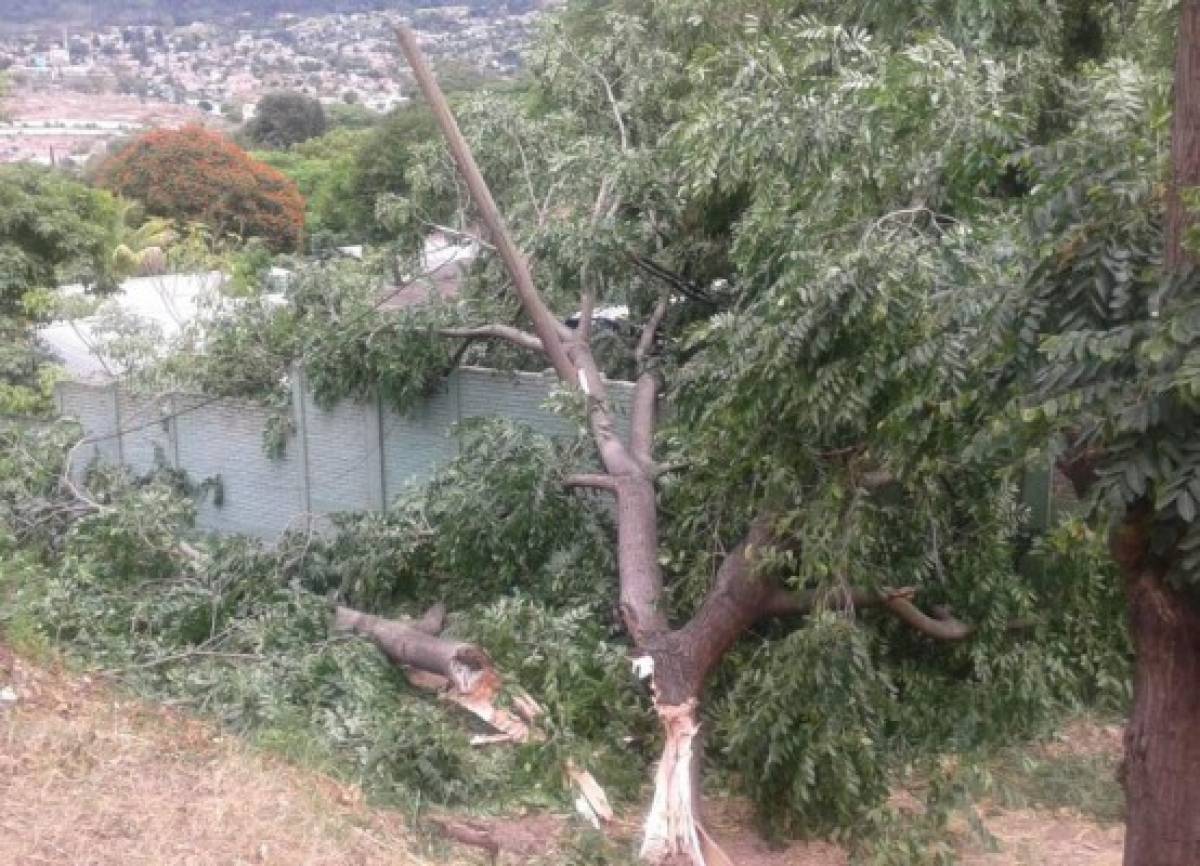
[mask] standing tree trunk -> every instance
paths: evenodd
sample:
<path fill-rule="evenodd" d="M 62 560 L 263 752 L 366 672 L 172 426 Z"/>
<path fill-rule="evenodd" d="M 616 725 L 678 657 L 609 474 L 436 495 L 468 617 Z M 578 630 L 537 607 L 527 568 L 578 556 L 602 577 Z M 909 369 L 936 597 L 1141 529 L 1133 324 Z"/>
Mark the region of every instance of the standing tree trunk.
<path fill-rule="evenodd" d="M 1127 803 L 1125 866 L 1195 866 L 1200 863 L 1200 602 L 1193 589 L 1177 590 L 1166 581 L 1171 555 L 1161 560 L 1150 551 L 1150 505 L 1128 511 L 1125 521 L 1113 533 L 1112 550 L 1126 584 L 1130 627 L 1135 651 L 1134 704 L 1125 744 L 1124 780 Z M 1175 72 L 1171 183 L 1169 188 L 1164 260 L 1168 268 L 1177 269 L 1196 264 L 1183 242 L 1193 219 L 1184 205 L 1183 191 L 1200 186 L 1200 0 L 1184 0 L 1181 11 Z"/>
<path fill-rule="evenodd" d="M 1200 610 L 1193 601 L 1166 584 L 1157 570 L 1149 569 L 1128 579 L 1127 586 L 1131 627 L 1136 655 L 1133 714 L 1126 733 L 1124 775 L 1127 804 L 1126 866 L 1195 866 L 1200 863 L 1200 672 Z"/>
<path fill-rule="evenodd" d="M 1196 262 L 1183 245 L 1186 231 L 1193 221 L 1183 202 L 1183 191 L 1200 186 L 1200 0 L 1183 0 L 1179 25 L 1175 71 L 1171 150 L 1172 176 L 1168 192 L 1168 204 L 1165 260 L 1168 267 L 1179 268 Z"/>

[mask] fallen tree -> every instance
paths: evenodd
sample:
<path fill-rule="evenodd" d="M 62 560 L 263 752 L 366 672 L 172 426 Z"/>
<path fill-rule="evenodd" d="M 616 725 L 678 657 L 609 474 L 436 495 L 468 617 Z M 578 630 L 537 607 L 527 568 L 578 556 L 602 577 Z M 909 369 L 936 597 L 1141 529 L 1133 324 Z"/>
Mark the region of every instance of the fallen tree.
<path fill-rule="evenodd" d="M 712 585 L 691 619 L 675 627 L 667 619 L 658 535 L 657 481 L 664 469 L 654 459 L 657 406 L 662 385 L 652 355 L 672 294 L 664 290 L 643 326 L 634 354 L 639 370 L 630 412 L 628 439 L 619 434 L 617 418 L 591 344 L 594 290 L 586 286 L 580 298 L 581 321 L 574 329 L 553 313 L 535 284 L 528 261 L 516 245 L 412 31 L 401 26 L 397 37 L 494 247 L 503 262 L 532 333 L 503 324 L 485 324 L 450 332 L 447 336 L 498 339 L 543 354 L 564 385 L 579 392 L 585 401 L 587 422 L 603 472 L 567 477 L 567 486 L 611 493 L 616 502 L 619 610 L 634 647 L 634 668 L 650 684 L 665 743 L 655 778 L 653 799 L 645 821 L 641 855 L 653 863 L 681 857 L 698 866 L 717 861 L 720 856 L 700 821 L 699 779 L 701 751 L 698 710 L 707 679 L 736 640 L 760 621 L 783 613 L 805 613 L 817 599 L 793 595 L 762 567 L 774 549 L 787 544 L 769 504 L 754 517 L 744 538 L 723 558 Z M 930 617 L 908 600 L 912 593 L 847 588 L 842 596 L 851 610 L 855 600 L 888 611 L 929 638 L 963 640 L 974 630 L 945 611 Z M 399 658 L 414 657 L 405 637 L 396 645 Z M 435 655 L 449 660 L 464 650 L 442 647 Z"/>
<path fill-rule="evenodd" d="M 304 340 L 288 338 L 263 370 L 277 382 L 276 354 L 321 363 L 318 392 L 330 400 L 371 394 L 403 412 L 464 346 L 529 370 L 551 365 L 564 384 L 554 406 L 586 421 L 590 443 L 547 444 L 504 424 L 479 426 L 450 469 L 382 514 L 343 518 L 337 539 L 306 539 L 289 553 L 224 562 L 243 579 L 232 598 L 217 567 L 186 566 L 212 586 L 171 585 L 169 614 L 86 583 L 93 571 L 109 582 L 178 570 L 180 555 L 131 557 L 141 544 L 123 509 L 83 517 L 59 572 L 80 600 L 47 594 L 39 612 L 82 646 L 103 622 L 118 662 L 155 675 L 179 661 L 252 667 L 272 713 L 216 675 L 214 705 L 247 723 L 299 714 L 386 791 L 408 787 L 449 805 L 486 799 L 529 768 L 488 776 L 481 760 L 521 754 L 556 791 L 568 756 L 598 768 L 610 790 L 631 798 L 660 757 L 647 854 L 707 857 L 696 792 L 703 749 L 778 832 L 871 834 L 899 765 L 1001 736 L 1030 733 L 1066 697 L 1122 694 L 1121 630 L 1108 613 L 1104 564 L 1087 558 L 1072 583 L 1015 567 L 1029 540 L 1012 483 L 1012 451 L 995 456 L 996 398 L 1006 399 L 1015 380 L 997 380 L 992 325 L 1041 240 L 1018 226 L 1045 198 L 1031 192 L 1027 158 L 1069 161 L 1045 142 L 1063 131 L 1044 117 L 1106 118 L 1105 134 L 1066 141 L 1092 160 L 1091 143 L 1140 113 L 1128 107 L 1146 79 L 1127 64 L 1116 70 L 1059 62 L 1061 10 L 1048 8 L 1032 30 L 1014 2 L 896 27 L 894 4 L 826 4 L 813 17 L 757 0 L 703 4 L 614 0 L 602 15 L 551 15 L 535 53 L 531 90 L 466 98 L 455 108 L 512 231 L 513 292 L 494 228 L 458 300 L 425 315 L 374 316 L 375 293 L 358 272 L 320 273 L 292 296 Z M 546 749 L 476 749 L 432 702 L 414 701 L 371 647 L 326 639 L 328 592 L 364 612 L 417 611 L 439 598 L 460 614 L 461 635 L 548 704 Z M 418 239 L 432 221 L 474 231 L 482 224 L 437 141 L 414 155 L 409 196 L 387 200 L 388 215 Z M 316 659 L 260 658 L 263 646 L 228 618 L 241 592 L 298 586 L 312 593 L 271 599 Z M 239 319 L 245 340 L 205 343 L 240 379 L 273 318 Z M 600 373 L 639 380 L 632 408 L 612 399 Z M 658 720 L 626 669 L 627 649 L 657 693 Z M 1025 642 L 1011 636 L 1035 614 L 1058 623 Z M 1074 524 L 1053 535 L 1070 552 L 1090 533 Z M 364 726 L 350 706 L 364 698 L 384 703 Z M 447 697 L 459 692 L 445 675 L 425 673 Z M 1047 256 L 1071 262 L 1071 237 Z M 1106 157 L 1087 189 L 1105 189 Z M 1084 306 L 1099 274 L 1084 270 Z M 1078 92 L 1104 110 L 1081 110 Z"/>

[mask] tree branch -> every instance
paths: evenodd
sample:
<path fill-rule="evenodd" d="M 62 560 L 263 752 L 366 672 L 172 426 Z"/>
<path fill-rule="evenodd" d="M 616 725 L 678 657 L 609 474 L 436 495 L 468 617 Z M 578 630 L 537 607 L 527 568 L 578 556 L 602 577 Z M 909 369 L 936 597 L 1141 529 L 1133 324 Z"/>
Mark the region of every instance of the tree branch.
<path fill-rule="evenodd" d="M 586 262 L 581 269 L 581 280 L 582 290 L 580 319 L 578 329 L 579 339 L 585 344 L 590 344 L 593 314 L 596 294 L 594 287 L 588 278 L 588 268 Z M 591 226 L 596 227 L 602 219 L 607 208 L 612 181 L 611 176 L 605 176 L 601 182 L 591 216 Z"/>
<path fill-rule="evenodd" d="M 763 604 L 761 612 L 763 617 L 805 615 L 823 605 L 834 610 L 848 610 L 860 608 L 883 608 L 914 629 L 931 638 L 946 641 L 962 641 L 977 633 L 977 626 L 956 619 L 947 608 L 940 606 L 932 608 L 932 615 L 924 613 L 911 600 L 918 592 L 913 588 L 890 590 L 875 590 L 863 588 L 849 588 L 843 591 L 833 590 L 813 590 L 791 591 L 779 587 L 772 591 Z M 1023 630 L 1033 627 L 1034 622 L 1026 619 L 1016 619 L 1005 625 L 1008 630 Z"/>
<path fill-rule="evenodd" d="M 656 423 L 657 398 L 660 384 L 657 372 L 646 367 L 646 361 L 653 348 L 654 340 L 669 306 L 669 292 L 665 291 L 660 294 L 659 301 L 644 327 L 635 351 L 635 360 L 641 369 L 635 387 L 632 399 L 630 429 L 630 447 L 635 460 L 649 470 L 653 465 L 653 442 Z"/>
<path fill-rule="evenodd" d="M 536 336 L 514 327 L 497 323 L 479 326 L 463 328 L 445 328 L 439 329 L 438 333 L 443 336 L 468 339 L 485 338 L 505 340 L 521 348 L 546 354 L 542 341 Z"/>
<path fill-rule="evenodd" d="M 960 641 L 970 637 L 977 631 L 977 627 L 954 618 L 946 608 L 935 608 L 933 616 L 926 614 L 910 601 L 901 595 L 888 595 L 880 594 L 879 603 L 907 625 L 927 636 L 938 640 L 949 641 Z"/>
<path fill-rule="evenodd" d="M 588 278 L 586 264 L 581 270 L 581 279 L 583 286 L 581 297 L 581 308 L 578 329 L 578 339 L 585 344 L 590 344 L 595 303 L 595 291 Z"/>
<path fill-rule="evenodd" d="M 635 359 L 640 366 L 646 359 L 651 353 L 655 339 L 669 306 L 670 294 L 667 290 L 660 293 L 659 299 L 640 336 L 635 352 Z"/>
<path fill-rule="evenodd" d="M 567 476 L 564 480 L 564 485 L 569 488 L 589 488 L 602 489 L 616 492 L 618 488 L 617 479 L 610 475 L 594 474 L 574 474 Z"/>
<path fill-rule="evenodd" d="M 401 23 L 396 29 L 399 44 L 446 140 L 455 163 L 467 186 L 501 258 L 513 279 L 515 289 L 522 306 L 533 323 L 534 330 L 559 377 L 568 383 L 574 383 L 577 377 L 575 366 L 568 357 L 560 337 L 560 324 L 537 290 L 527 261 L 514 242 L 499 211 L 469 147 L 457 124 L 446 99 L 423 54 L 413 31 Z"/>
<path fill-rule="evenodd" d="M 606 387 L 589 346 L 552 313 L 535 287 L 527 262 L 513 242 L 483 178 L 411 30 L 403 26 L 396 28 L 400 45 L 444 135 L 460 173 L 466 181 L 483 220 L 514 283 L 514 290 L 560 380 L 568 387 L 578 387 L 586 395 L 589 428 L 605 470 L 623 479 L 617 496 L 618 554 L 620 581 L 620 608 L 630 635 L 639 646 L 668 630 L 668 621 L 660 608 L 662 577 L 658 556 L 656 496 L 651 469 L 633 457 L 617 430 Z"/>
<path fill-rule="evenodd" d="M 587 71 L 599 79 L 603 87 L 618 129 L 621 150 L 626 153 L 629 148 L 627 129 L 621 113 L 620 108 L 610 81 L 599 69 L 591 66 L 576 52 L 569 40 L 564 40 L 564 46 L 576 61 Z"/>

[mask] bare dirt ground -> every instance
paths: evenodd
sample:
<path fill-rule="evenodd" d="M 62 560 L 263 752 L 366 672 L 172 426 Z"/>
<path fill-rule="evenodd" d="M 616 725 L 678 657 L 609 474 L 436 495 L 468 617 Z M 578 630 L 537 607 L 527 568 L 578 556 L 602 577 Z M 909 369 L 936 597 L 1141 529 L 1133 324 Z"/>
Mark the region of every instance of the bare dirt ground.
<path fill-rule="evenodd" d="M 1055 813 L 1022 809 L 1015 810 L 983 812 L 984 823 L 999 843 L 999 851 L 990 853 L 978 850 L 978 845 L 965 846 L 962 866 L 1121 866 L 1124 833 L 1122 827 L 1102 827 L 1080 816 L 1061 810 Z"/>
<path fill-rule="evenodd" d="M 16 88 L 5 101 L 3 108 L 8 119 L 22 124 L 120 122 L 139 128 L 177 128 L 188 123 L 202 122 L 224 129 L 225 123 L 190 106 L 114 93 L 84 94 L 58 87 L 36 88 Z M 128 134 L 128 130 L 90 131 L 73 131 L 65 128 L 35 135 L 13 132 L 0 138 L 0 163 L 30 161 L 48 162 L 68 156 L 82 157 L 102 154 L 108 143 Z"/>
<path fill-rule="evenodd" d="M 397 813 L 366 807 L 359 790 L 259 753 L 213 727 L 165 708 L 129 699 L 97 680 L 35 665 L 15 657 L 0 644 L 0 861 L 6 866 L 230 866 L 276 866 L 426 866 Z M 1068 810 L 1003 809 L 983 803 L 981 814 L 999 849 L 990 852 L 963 832 L 960 848 L 963 866 L 1120 866 L 1123 828 L 1105 827 Z M 772 847 L 752 833 L 748 804 L 728 800 L 709 809 L 709 826 L 736 866 L 847 866 L 847 854 L 835 845 L 817 841 Z M 566 823 L 560 818 L 536 816 L 499 823 L 496 835 L 506 850 L 499 862 L 518 863 L 546 851 Z M 1119 730 L 1085 725 L 1070 729 L 1046 751 L 1116 754 L 1120 748 Z M 483 856 L 465 848 L 454 863 L 486 862 Z M 632 815 L 618 834 L 635 835 L 637 821 Z"/>
<path fill-rule="evenodd" d="M 984 804 L 981 811 L 985 825 L 1000 844 L 1000 851 L 993 853 L 982 852 L 977 845 L 967 845 L 962 866 L 1122 866 L 1124 825 L 1102 825 L 1070 810 L 1001 809 Z M 1123 729 L 1118 726 L 1079 721 L 1068 726 L 1053 741 L 1032 749 L 1034 756 L 1039 758 L 1086 757 L 1105 757 L 1118 761 L 1123 751 Z"/>
<path fill-rule="evenodd" d="M 119 121 L 149 126 L 177 126 L 206 119 L 208 115 L 193 107 L 117 93 L 80 93 L 57 87 L 43 89 L 30 87 L 14 89 L 4 107 L 13 120 L 28 121 L 58 120 L 95 121 Z"/>
<path fill-rule="evenodd" d="M 257 864 L 281 866 L 420 866 L 426 862 L 409 853 L 411 842 L 396 814 L 366 808 L 357 790 L 256 753 L 211 727 L 173 712 L 125 699 L 89 679 L 37 668 L 15 658 L 0 646 L 0 861 L 7 866 L 246 866 Z"/>

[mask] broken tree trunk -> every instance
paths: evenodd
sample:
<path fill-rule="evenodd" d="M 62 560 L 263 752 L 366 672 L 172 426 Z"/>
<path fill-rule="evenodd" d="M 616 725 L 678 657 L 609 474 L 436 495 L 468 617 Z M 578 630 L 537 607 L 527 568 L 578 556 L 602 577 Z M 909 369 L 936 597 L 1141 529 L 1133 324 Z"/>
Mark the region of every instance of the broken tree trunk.
<path fill-rule="evenodd" d="M 619 435 L 615 413 L 590 345 L 588 321 L 595 299 L 586 280 L 579 308 L 585 312 L 577 332 L 565 327 L 550 309 L 534 283 L 529 264 L 510 235 L 468 145 L 411 29 L 401 26 L 396 30 L 400 46 L 447 142 L 448 148 L 511 279 L 516 295 L 531 322 L 533 333 L 497 323 L 445 333 L 450 337 L 479 336 L 504 340 L 525 350 L 542 352 L 566 387 L 579 390 L 586 400 L 587 421 L 604 473 L 570 476 L 568 486 L 603 489 L 616 497 L 619 610 L 636 652 L 635 671 L 649 678 L 666 743 L 657 771 L 654 798 L 646 823 L 642 857 L 660 863 L 685 861 L 693 866 L 722 866 L 730 861 L 709 837 L 699 819 L 700 730 L 697 711 L 707 677 L 739 636 L 762 617 L 807 611 L 812 604 L 757 574 L 755 550 L 774 544 L 768 510 L 756 519 L 745 540 L 723 560 L 715 584 L 694 617 L 683 628 L 671 629 L 663 602 L 663 575 L 659 564 L 656 475 L 653 451 L 659 381 L 655 364 L 646 363 L 671 300 L 665 293 L 646 323 L 634 355 L 640 369 L 630 411 L 628 442 Z M 961 640 L 974 631 L 946 614 L 930 617 L 918 612 L 902 594 L 861 591 L 846 594 L 870 599 L 935 639 Z M 599 202 L 608 196 L 603 183 Z"/>
<path fill-rule="evenodd" d="M 413 685 L 441 692 L 444 697 L 475 715 L 500 732 L 500 736 L 481 736 L 472 740 L 477 744 L 509 741 L 526 742 L 534 735 L 530 724 L 540 709 L 532 699 L 521 695 L 516 698 L 518 716 L 495 705 L 501 689 L 501 679 L 487 653 L 473 644 L 440 637 L 445 617 L 444 607 L 438 604 L 416 620 L 390 620 L 341 606 L 335 609 L 334 630 L 356 633 L 370 638 L 392 662 L 402 667 Z"/>
<path fill-rule="evenodd" d="M 490 676 L 495 676 L 494 668 L 487 654 L 472 644 L 439 637 L 444 621 L 444 610 L 439 604 L 417 620 L 389 620 L 340 606 L 335 611 L 334 629 L 338 631 L 353 632 L 369 637 L 396 664 L 443 677 L 460 693 L 471 694 Z"/>

